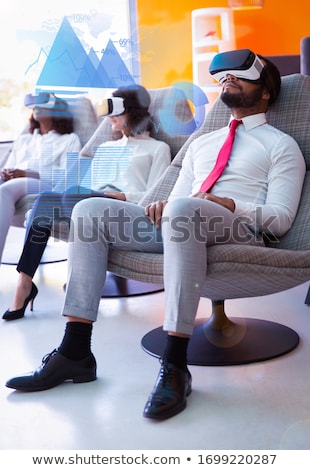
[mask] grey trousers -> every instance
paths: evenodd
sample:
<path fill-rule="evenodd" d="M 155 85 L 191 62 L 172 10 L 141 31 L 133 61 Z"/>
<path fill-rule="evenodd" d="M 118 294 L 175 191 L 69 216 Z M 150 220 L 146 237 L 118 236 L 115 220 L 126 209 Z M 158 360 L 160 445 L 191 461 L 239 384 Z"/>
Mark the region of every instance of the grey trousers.
<path fill-rule="evenodd" d="M 62 314 L 68 316 L 74 316 L 96 321 L 98 308 L 107 271 L 108 257 L 110 247 L 129 250 L 158 253 L 162 253 L 163 248 L 161 230 L 155 227 L 144 214 L 144 208 L 135 204 L 112 199 L 98 198 L 94 197 L 80 202 L 74 207 L 71 218 L 68 254 L 68 275 L 65 302 Z"/>
<path fill-rule="evenodd" d="M 168 222 L 163 221 L 162 227 L 164 243 L 164 271 L 166 312 L 164 324 L 164 330 L 192 335 L 195 319 L 201 294 L 202 286 L 208 280 L 207 265 L 208 247 L 217 244 L 233 244 L 264 245 L 261 235 L 255 235 L 243 221 L 239 219 L 229 210 L 213 202 L 197 198 L 182 198 L 168 204 L 165 209 L 164 215 Z"/>
<path fill-rule="evenodd" d="M 236 218 L 232 212 L 215 203 L 197 198 L 185 197 L 167 204 L 164 211 L 161 229 L 157 229 L 144 214 L 144 208 L 137 205 L 109 199 L 93 198 L 79 202 L 75 207 L 72 214 L 69 245 L 67 290 L 62 314 L 96 321 L 99 304 L 106 275 L 110 247 L 121 249 L 157 253 L 164 252 L 164 281 L 166 305 L 166 312 L 164 326 L 165 330 L 188 334 L 192 332 L 203 283 L 207 281 L 207 247 L 219 243 L 228 243 L 263 244 L 261 238 L 254 235 L 244 222 Z"/>

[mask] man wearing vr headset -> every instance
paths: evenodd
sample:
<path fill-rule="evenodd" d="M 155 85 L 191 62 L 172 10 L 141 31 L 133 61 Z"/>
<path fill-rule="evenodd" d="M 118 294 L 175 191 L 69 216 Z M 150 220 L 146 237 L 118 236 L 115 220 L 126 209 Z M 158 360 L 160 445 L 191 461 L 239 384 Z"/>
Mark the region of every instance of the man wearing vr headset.
<path fill-rule="evenodd" d="M 239 125 L 229 163 L 210 191 L 201 191 L 201 185 L 212 169 L 228 132 L 228 127 L 197 137 L 190 145 L 184 158 L 180 174 L 168 201 L 157 201 L 145 207 L 129 204 L 124 207 L 119 201 L 107 202 L 96 199 L 81 201 L 74 209 L 70 234 L 72 241 L 68 260 L 69 270 L 66 297 L 62 313 L 67 319 L 66 331 L 59 348 L 51 353 L 39 368 L 30 374 L 9 380 L 6 386 L 25 391 L 42 390 L 53 387 L 67 379 L 75 381 L 88 381 L 96 379 L 96 362 L 90 347 L 92 323 L 96 321 L 98 307 L 105 276 L 110 246 L 123 249 L 164 253 L 164 278 L 166 311 L 164 329 L 167 333 L 167 341 L 158 378 L 145 406 L 143 414 L 146 418 L 162 420 L 174 416 L 186 407 L 186 400 L 191 391 L 191 375 L 187 367 L 187 350 L 197 311 L 202 286 L 207 280 L 206 273 L 208 246 L 220 243 L 243 243 L 263 246 L 262 232 L 280 236 L 290 229 L 298 207 L 305 171 L 305 162 L 297 143 L 289 136 L 267 124 L 265 113 L 269 105 L 277 99 L 281 82 L 278 70 L 271 62 L 247 50 L 241 54 L 236 51 L 219 54 L 211 65 L 210 71 L 222 84 L 221 100 L 231 109 L 233 118 L 243 121 Z M 85 243 L 79 236 L 77 225 L 82 221 L 84 238 L 93 237 L 100 232 L 93 243 Z M 113 221 L 120 220 L 120 214 L 129 221 L 125 235 Z M 137 220 L 143 222 L 144 236 L 139 238 L 135 232 Z M 85 279 L 92 286 L 91 294 L 84 289 Z"/>
<path fill-rule="evenodd" d="M 81 146 L 79 138 L 73 131 L 73 117 L 69 112 L 67 102 L 49 93 L 25 95 L 24 105 L 33 110 L 29 120 L 29 127 L 28 132 L 23 132 L 15 141 L 5 167 L 0 172 L 0 264 L 7 234 L 15 212 L 15 205 L 19 199 L 28 194 L 37 194 L 41 191 L 53 189 L 54 184 L 52 176 L 53 168 L 65 169 L 67 152 L 80 152 Z"/>

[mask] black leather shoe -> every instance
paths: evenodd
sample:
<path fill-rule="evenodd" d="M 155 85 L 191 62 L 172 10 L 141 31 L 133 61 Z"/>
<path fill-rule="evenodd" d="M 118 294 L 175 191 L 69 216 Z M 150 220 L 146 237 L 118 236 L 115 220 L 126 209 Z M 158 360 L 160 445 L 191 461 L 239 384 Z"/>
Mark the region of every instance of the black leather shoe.
<path fill-rule="evenodd" d="M 191 375 L 188 369 L 184 370 L 171 363 L 163 361 L 158 377 L 153 390 L 149 397 L 144 409 L 143 416 L 147 418 L 158 419 L 167 419 L 179 413 L 185 409 L 186 405 L 186 397 L 189 396 L 192 390 L 191 386 L 192 380 Z"/>
<path fill-rule="evenodd" d="M 42 363 L 37 370 L 34 371 L 23 376 L 15 377 L 7 381 L 6 386 L 20 391 L 29 392 L 45 390 L 55 387 L 65 381 L 70 380 L 74 383 L 80 383 L 94 381 L 96 378 L 96 360 L 92 353 L 87 358 L 80 360 L 72 360 L 65 357 L 55 350 L 43 357 Z"/>

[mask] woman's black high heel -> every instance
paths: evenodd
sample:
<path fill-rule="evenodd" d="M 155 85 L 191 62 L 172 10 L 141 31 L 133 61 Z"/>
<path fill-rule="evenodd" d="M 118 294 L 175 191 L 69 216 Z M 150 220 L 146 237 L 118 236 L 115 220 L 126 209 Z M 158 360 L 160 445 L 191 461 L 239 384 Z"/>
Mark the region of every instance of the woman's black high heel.
<path fill-rule="evenodd" d="M 5 320 L 14 320 L 19 319 L 23 317 L 28 304 L 30 301 L 30 308 L 31 312 L 33 310 L 33 306 L 34 300 L 38 293 L 38 290 L 35 284 L 32 282 L 31 292 L 30 292 L 29 296 L 25 299 L 23 307 L 17 310 L 11 311 L 7 310 L 3 315 L 2 318 Z"/>

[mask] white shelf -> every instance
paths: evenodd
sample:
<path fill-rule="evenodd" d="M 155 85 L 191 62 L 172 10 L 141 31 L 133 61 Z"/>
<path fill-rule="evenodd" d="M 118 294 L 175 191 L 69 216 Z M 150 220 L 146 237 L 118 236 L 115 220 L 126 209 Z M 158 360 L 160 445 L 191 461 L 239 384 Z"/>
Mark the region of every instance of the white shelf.
<path fill-rule="evenodd" d="M 214 79 L 209 72 L 209 66 L 215 54 L 229 50 L 235 49 L 235 39 L 233 19 L 233 14 L 231 9 L 227 8 L 205 8 L 192 11 L 192 53 L 193 75 L 193 83 L 204 88 L 215 85 Z"/>

